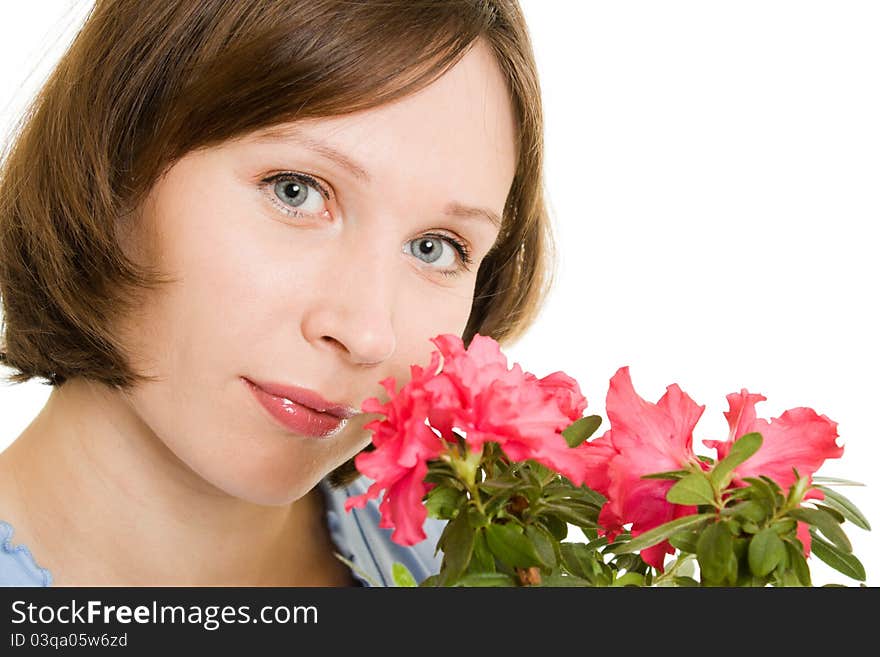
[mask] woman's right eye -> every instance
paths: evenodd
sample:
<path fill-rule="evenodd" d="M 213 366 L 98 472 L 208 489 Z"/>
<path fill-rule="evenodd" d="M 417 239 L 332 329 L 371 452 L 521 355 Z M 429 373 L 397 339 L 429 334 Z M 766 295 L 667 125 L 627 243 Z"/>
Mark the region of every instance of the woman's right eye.
<path fill-rule="evenodd" d="M 322 216 L 329 213 L 325 206 L 330 197 L 329 193 L 318 181 L 311 177 L 303 174 L 281 173 L 269 177 L 261 181 L 267 185 L 271 201 L 284 213 L 290 216 L 305 218 Z"/>

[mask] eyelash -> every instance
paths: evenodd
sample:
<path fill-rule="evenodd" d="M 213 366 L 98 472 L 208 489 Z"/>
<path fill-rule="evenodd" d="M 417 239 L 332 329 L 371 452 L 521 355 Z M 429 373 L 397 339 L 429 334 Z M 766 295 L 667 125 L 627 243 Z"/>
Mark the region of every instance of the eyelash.
<path fill-rule="evenodd" d="M 442 240 L 452 245 L 456 252 L 461 268 L 454 270 L 436 270 L 447 278 L 460 275 L 464 271 L 469 271 L 472 260 L 470 248 L 466 243 L 457 238 L 443 234 L 426 233 L 420 237 L 425 238 L 432 238 Z M 265 186 L 273 186 L 280 181 L 288 181 L 304 183 L 317 189 L 326 199 L 330 200 L 330 195 L 326 188 L 313 177 L 298 173 L 285 172 L 269 176 L 261 181 Z M 308 218 L 309 215 L 282 204 L 275 194 L 270 189 L 269 198 L 281 211 L 289 216 Z"/>

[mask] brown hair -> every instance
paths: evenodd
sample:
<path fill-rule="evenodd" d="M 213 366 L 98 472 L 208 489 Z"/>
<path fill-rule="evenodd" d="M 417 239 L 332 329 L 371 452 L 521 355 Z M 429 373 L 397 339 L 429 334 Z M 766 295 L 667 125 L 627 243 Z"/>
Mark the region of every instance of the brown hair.
<path fill-rule="evenodd" d="M 13 370 L 5 379 L 16 384 L 40 376 L 56 387 L 73 377 L 86 377 L 117 388 L 152 379 L 134 371 L 125 354 L 123 341 L 114 328 L 117 320 L 136 309 L 140 293 L 172 281 L 129 258 L 123 247 L 141 203 L 160 176 L 185 154 L 280 123 L 345 114 L 377 106 L 415 92 L 446 72 L 480 36 L 491 46 L 507 82 L 518 128 L 518 165 L 503 213 L 500 235 L 478 271 L 472 310 L 463 337 L 466 346 L 477 332 L 505 344 L 518 339 L 534 321 L 553 279 L 555 258 L 551 226 L 543 195 L 543 120 L 537 71 L 525 20 L 516 0 L 235 0 L 162 0 L 96 0 L 87 20 L 29 108 L 0 168 L 0 296 L 3 316 L 0 362 Z M 351 461 L 330 477 L 339 484 L 357 477 Z"/>

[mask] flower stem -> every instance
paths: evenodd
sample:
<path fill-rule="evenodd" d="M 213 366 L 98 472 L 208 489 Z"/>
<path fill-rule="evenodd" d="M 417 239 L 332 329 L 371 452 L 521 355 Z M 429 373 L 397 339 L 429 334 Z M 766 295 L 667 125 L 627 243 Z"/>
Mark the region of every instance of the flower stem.
<path fill-rule="evenodd" d="M 459 478 L 464 484 L 481 515 L 485 516 L 485 511 L 476 482 L 476 473 L 481 463 L 483 454 L 483 447 L 476 453 L 464 447 L 464 456 L 456 449 L 452 450 L 451 459 L 451 463 Z"/>
<path fill-rule="evenodd" d="M 657 584 L 674 576 L 675 572 L 686 562 L 693 558 L 691 554 L 679 555 L 669 568 L 669 569 L 659 575 L 653 579 L 653 584 Z"/>

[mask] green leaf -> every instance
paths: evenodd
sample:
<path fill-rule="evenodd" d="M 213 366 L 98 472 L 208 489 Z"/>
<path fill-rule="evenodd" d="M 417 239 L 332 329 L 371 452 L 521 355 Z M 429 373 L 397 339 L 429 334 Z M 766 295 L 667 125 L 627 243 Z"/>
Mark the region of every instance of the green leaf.
<path fill-rule="evenodd" d="M 776 575 L 780 575 L 790 569 L 790 561 L 788 552 L 786 548 L 786 543 L 781 538 L 779 539 L 782 544 L 782 548 L 781 557 L 776 565 L 775 569 Z M 779 536 L 778 532 L 774 532 L 778 536 Z"/>
<path fill-rule="evenodd" d="M 644 576 L 638 573 L 632 572 L 628 572 L 614 580 L 611 585 L 616 587 L 631 586 L 644 586 L 645 582 Z"/>
<path fill-rule="evenodd" d="M 778 587 L 800 587 L 802 585 L 795 572 L 791 570 L 787 570 L 775 573 L 776 577 L 772 582 L 773 586 Z"/>
<path fill-rule="evenodd" d="M 451 464 L 440 459 L 432 459 L 428 465 L 429 468 L 424 480 L 434 483 L 440 483 L 446 480 L 455 482 L 458 481 L 456 473 Z"/>
<path fill-rule="evenodd" d="M 699 583 L 694 579 L 690 577 L 686 576 L 674 576 L 673 580 L 676 586 L 681 587 L 698 587 Z"/>
<path fill-rule="evenodd" d="M 548 530 L 556 541 L 562 541 L 568 536 L 569 527 L 566 522 L 553 515 L 546 515 L 541 517 L 540 521 L 544 523 Z"/>
<path fill-rule="evenodd" d="M 425 578 L 419 585 L 419 587 L 439 587 L 439 574 L 434 574 Z"/>
<path fill-rule="evenodd" d="M 484 528 L 480 528 L 475 534 L 473 551 L 471 560 L 467 570 L 468 573 L 490 573 L 495 572 L 495 559 L 488 547 Z"/>
<path fill-rule="evenodd" d="M 748 534 L 756 534 L 760 532 L 761 528 L 755 523 L 751 521 L 745 521 L 741 527 L 742 531 Z M 734 531 L 733 533 L 738 535 L 739 531 Z"/>
<path fill-rule="evenodd" d="M 695 554 L 697 545 L 698 535 L 696 532 L 687 532 L 681 531 L 669 537 L 669 543 L 675 548 L 681 552 L 686 553 Z"/>
<path fill-rule="evenodd" d="M 666 495 L 666 499 L 670 502 L 685 505 L 715 504 L 715 494 L 711 484 L 705 475 L 701 473 L 692 473 L 680 480 L 671 487 Z"/>
<path fill-rule="evenodd" d="M 570 447 L 576 447 L 589 438 L 602 424 L 602 420 L 601 416 L 595 415 L 590 415 L 578 419 L 562 431 L 563 436 Z"/>
<path fill-rule="evenodd" d="M 767 528 L 755 534 L 749 543 L 748 552 L 748 558 L 749 568 L 753 575 L 760 577 L 765 577 L 771 573 L 785 556 L 785 547 L 782 541 L 773 529 Z"/>
<path fill-rule="evenodd" d="M 489 524 L 489 519 L 473 504 L 465 504 L 464 511 L 468 517 L 468 522 L 472 531 Z"/>
<path fill-rule="evenodd" d="M 511 491 L 511 493 L 517 488 L 522 485 L 521 479 L 513 474 L 507 473 L 503 475 L 497 476 L 483 481 L 478 484 L 479 489 L 489 494 L 493 494 L 498 491 Z"/>
<path fill-rule="evenodd" d="M 580 486 L 582 487 L 577 488 L 575 493 L 573 493 L 573 497 L 587 503 L 590 503 L 601 509 L 607 501 L 607 498 L 600 493 L 589 488 L 585 485 Z"/>
<path fill-rule="evenodd" d="M 815 504 L 816 508 L 828 514 L 833 517 L 838 524 L 842 524 L 845 520 L 845 516 L 838 510 L 830 506 L 818 503 L 813 500 L 814 505 Z"/>
<path fill-rule="evenodd" d="M 644 563 L 640 556 L 633 553 L 626 553 L 616 557 L 613 561 L 614 566 L 619 570 L 625 570 L 627 571 L 636 570 L 644 564 Z"/>
<path fill-rule="evenodd" d="M 746 520 L 756 523 L 764 521 L 768 514 L 766 506 L 760 502 L 753 500 L 746 500 L 737 504 L 730 508 L 734 516 Z"/>
<path fill-rule="evenodd" d="M 465 571 L 471 559 L 474 545 L 475 533 L 469 522 L 469 514 L 463 508 L 448 524 L 442 537 L 444 554 L 441 569 L 440 586 L 447 586 L 455 582 Z"/>
<path fill-rule="evenodd" d="M 395 561 L 392 565 L 392 579 L 396 586 L 401 587 L 417 587 L 418 585 L 414 577 L 404 564 Z"/>
<path fill-rule="evenodd" d="M 785 540 L 785 545 L 791 567 L 795 575 L 798 582 L 801 586 L 810 587 L 812 586 L 810 571 L 800 543 L 796 545 Z"/>
<path fill-rule="evenodd" d="M 491 551 L 499 560 L 512 567 L 526 567 L 543 565 L 541 557 L 532 543 L 521 531 L 517 525 L 510 523 L 504 525 L 493 523 L 486 528 L 486 537 L 488 546 Z"/>
<path fill-rule="evenodd" d="M 675 480 L 680 479 L 692 473 L 691 470 L 680 469 L 682 470 L 677 470 L 654 473 L 646 475 L 642 475 L 640 479 L 671 479 Z"/>
<path fill-rule="evenodd" d="M 594 586 L 593 582 L 579 577 L 558 572 L 555 572 L 542 578 L 540 587 L 590 587 Z"/>
<path fill-rule="evenodd" d="M 696 559 L 695 554 L 686 554 L 678 556 L 675 563 L 679 565 L 676 566 L 676 574 L 683 576 L 693 577 L 695 571 Z"/>
<path fill-rule="evenodd" d="M 680 530 L 694 528 L 709 519 L 714 517 L 714 513 L 703 513 L 685 516 L 663 524 L 648 531 L 629 541 L 624 541 L 617 545 L 609 546 L 608 552 L 616 553 L 635 552 L 656 544 L 668 538 Z"/>
<path fill-rule="evenodd" d="M 590 489 L 585 486 L 575 487 L 569 483 L 565 483 L 561 481 L 548 484 L 544 489 L 543 496 L 546 501 L 553 501 L 572 500 L 593 506 L 599 509 L 607 502 L 606 498 L 599 493 Z"/>
<path fill-rule="evenodd" d="M 746 499 L 754 498 L 755 496 L 751 486 L 743 486 L 745 487 L 729 488 L 725 489 L 724 494 L 726 503 L 731 504 Z"/>
<path fill-rule="evenodd" d="M 431 517 L 442 519 L 451 519 L 458 508 L 465 494 L 465 492 L 447 485 L 437 485 L 428 492 L 425 505 Z"/>
<path fill-rule="evenodd" d="M 588 581 L 593 581 L 595 574 L 594 565 L 596 562 L 596 553 L 585 544 L 581 543 L 563 542 L 560 546 L 564 568 L 573 575 Z"/>
<path fill-rule="evenodd" d="M 796 468 L 793 468 L 796 478 L 795 482 L 790 488 L 786 497 L 786 506 L 791 507 L 796 507 L 802 502 L 804 494 L 806 493 L 810 485 L 810 481 L 809 477 L 803 477 L 798 475 Z"/>
<path fill-rule="evenodd" d="M 540 513 L 540 517 L 543 518 L 550 514 L 554 515 L 561 521 L 581 527 L 597 527 L 598 512 L 594 507 L 572 501 L 568 502 L 542 502 Z"/>
<path fill-rule="evenodd" d="M 510 487 L 499 490 L 484 502 L 484 511 L 487 517 L 493 517 L 497 515 L 501 509 L 505 508 L 513 496 L 518 494 L 519 488 Z"/>
<path fill-rule="evenodd" d="M 870 531 L 871 527 L 867 519 L 855 505 L 846 497 L 835 490 L 823 485 L 817 485 L 813 487 L 822 491 L 825 495 L 825 503 L 837 509 L 848 520 L 860 528 L 866 530 Z"/>
<path fill-rule="evenodd" d="M 719 489 L 725 488 L 729 482 L 731 474 L 735 468 L 753 455 L 760 447 L 763 440 L 761 434 L 757 432 L 753 432 L 744 435 L 734 441 L 726 457 L 717 463 L 709 473 L 713 486 Z"/>
<path fill-rule="evenodd" d="M 743 566 L 747 565 L 745 562 L 747 558 L 748 545 L 752 537 L 750 536 L 741 536 L 733 535 L 729 523 L 725 523 L 729 532 L 734 536 L 734 552 L 738 559 L 743 560 Z"/>
<path fill-rule="evenodd" d="M 702 579 L 712 584 L 735 584 L 737 575 L 737 561 L 734 551 L 734 541 L 724 522 L 718 522 L 708 525 L 701 534 L 697 544 L 697 556 Z"/>
<path fill-rule="evenodd" d="M 554 478 L 558 473 L 557 473 L 541 463 L 540 462 L 530 459 L 526 461 L 527 468 L 536 478 L 535 480 L 540 486 L 545 480 Z"/>
<path fill-rule="evenodd" d="M 858 559 L 853 554 L 841 551 L 838 547 L 822 539 L 814 530 L 810 530 L 811 538 L 811 549 L 813 554 L 827 564 L 836 570 L 849 577 L 858 581 L 865 581 L 866 575 L 864 567 Z"/>
<path fill-rule="evenodd" d="M 536 493 L 536 498 L 540 493 L 544 486 L 544 480 L 549 472 L 546 468 L 539 463 L 532 461 L 527 461 L 520 470 L 523 480 L 527 484 L 526 489 L 533 488 Z"/>
<path fill-rule="evenodd" d="M 484 573 L 469 573 L 458 579 L 454 586 L 459 587 L 509 587 L 518 586 L 513 577 L 502 573 Z"/>
<path fill-rule="evenodd" d="M 816 528 L 828 539 L 841 550 L 848 553 L 852 553 L 852 547 L 849 540 L 834 517 L 819 509 L 813 509 L 803 507 L 789 510 L 788 515 L 796 519 L 803 521 Z"/>
<path fill-rule="evenodd" d="M 795 534 L 797 527 L 797 521 L 792 518 L 785 517 L 775 521 L 771 524 L 771 528 L 780 536 L 787 534 Z"/>
<path fill-rule="evenodd" d="M 525 531 L 526 538 L 531 541 L 541 562 L 541 565 L 548 569 L 555 568 L 557 564 L 556 553 L 554 546 L 555 540 L 547 531 L 538 526 L 530 524 L 526 526 Z"/>
<path fill-rule="evenodd" d="M 530 468 L 523 468 L 521 471 L 523 478 L 524 485 L 518 489 L 519 494 L 524 495 L 528 500 L 530 504 L 534 504 L 537 499 L 541 496 L 542 488 L 542 481 L 534 471 Z"/>
<path fill-rule="evenodd" d="M 813 476 L 813 482 L 828 483 L 836 485 L 863 486 L 865 485 L 863 483 L 845 479 L 833 477 L 825 476 Z"/>
<path fill-rule="evenodd" d="M 753 498 L 766 504 L 768 509 L 772 512 L 776 510 L 782 502 L 782 498 L 778 491 L 778 486 L 769 482 L 763 478 L 755 477 L 748 477 L 743 480 L 749 484 L 753 494 Z"/>

